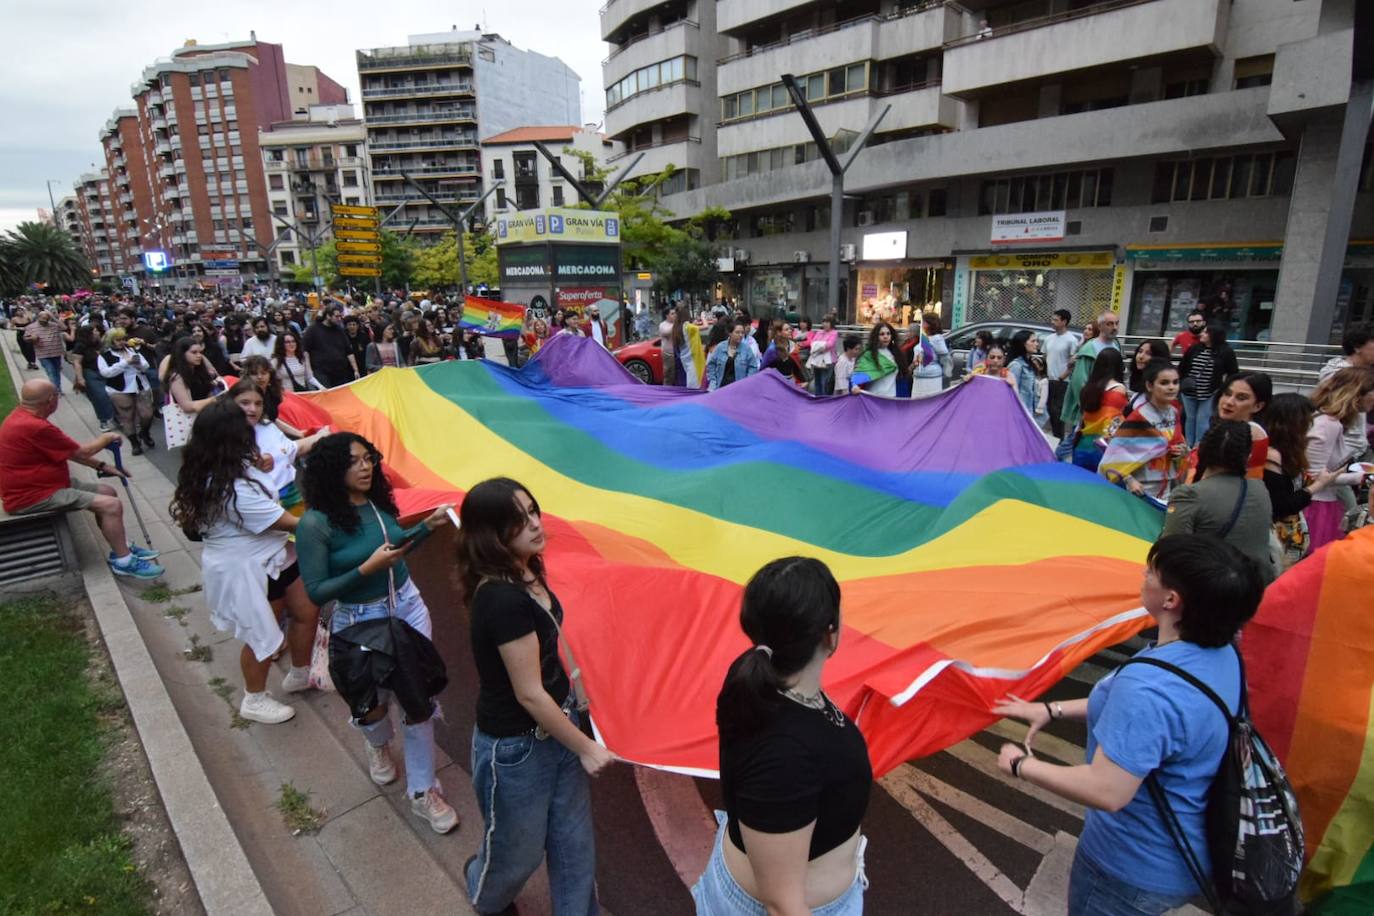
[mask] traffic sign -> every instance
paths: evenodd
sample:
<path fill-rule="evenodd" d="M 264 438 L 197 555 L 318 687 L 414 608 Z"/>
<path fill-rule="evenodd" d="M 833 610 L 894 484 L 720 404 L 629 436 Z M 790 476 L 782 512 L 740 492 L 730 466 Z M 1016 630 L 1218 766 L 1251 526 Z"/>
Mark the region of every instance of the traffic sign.
<path fill-rule="evenodd" d="M 377 231 L 379 222 L 376 217 L 367 218 L 359 217 L 335 217 L 334 224 L 336 228 Z"/>
<path fill-rule="evenodd" d="M 378 207 L 345 205 L 333 204 L 331 208 L 332 213 L 336 218 L 341 216 L 348 217 L 348 216 L 369 218 L 374 219 L 378 218 Z"/>
<path fill-rule="evenodd" d="M 381 260 L 380 255 L 339 253 L 336 256 L 337 263 L 341 265 L 380 265 Z"/>
<path fill-rule="evenodd" d="M 347 266 L 339 265 L 338 272 L 341 276 L 364 277 L 379 277 L 381 273 L 380 267 L 369 267 Z"/>
<path fill-rule="evenodd" d="M 337 240 L 335 249 L 339 252 L 381 254 L 381 245 L 376 242 L 367 241 Z"/>
<path fill-rule="evenodd" d="M 378 243 L 379 239 L 377 232 L 373 230 L 342 228 L 336 225 L 334 232 L 336 239 Z"/>

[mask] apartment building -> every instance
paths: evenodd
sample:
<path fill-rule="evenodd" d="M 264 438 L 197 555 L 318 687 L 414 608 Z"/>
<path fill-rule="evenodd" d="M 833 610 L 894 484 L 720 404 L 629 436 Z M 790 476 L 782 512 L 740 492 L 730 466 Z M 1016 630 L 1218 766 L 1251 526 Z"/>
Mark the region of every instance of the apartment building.
<path fill-rule="evenodd" d="M 717 106 L 716 60 L 726 54 L 726 39 L 718 29 L 718 16 L 731 2 L 715 0 L 610 0 L 600 10 L 601 37 L 610 45 L 610 53 L 603 63 L 606 111 L 605 134 L 625 147 L 622 155 L 644 151 L 637 174 L 661 172 L 670 165 L 677 171 L 662 188 L 665 195 L 695 189 L 717 180 L 716 114 Z"/>
<path fill-rule="evenodd" d="M 96 277 L 109 279 L 118 276 L 115 252 L 121 248 L 117 242 L 117 225 L 115 215 L 115 203 L 111 193 L 111 185 L 107 170 L 83 174 L 77 181 L 74 188 L 78 222 L 86 255 Z"/>
<path fill-rule="evenodd" d="M 717 0 L 715 30 L 727 47 L 714 63 L 715 109 L 702 102 L 701 119 L 716 119 L 717 163 L 699 188 L 663 198 L 682 218 L 713 205 L 732 210 L 719 293 L 751 305 L 819 315 L 827 303 L 830 175 L 780 81 L 785 72 L 797 78 L 826 136 L 843 150 L 880 109 L 888 113 L 846 177 L 841 312 L 847 321 L 939 311 L 947 325 L 999 319 L 1046 321 L 1054 308 L 1067 307 L 1080 322 L 1106 307 L 1122 310 L 1129 333 L 1166 335 L 1181 327 L 1188 310 L 1226 291 L 1234 302 L 1233 331 L 1238 337 L 1327 342 L 1348 323 L 1374 320 L 1374 176 L 1368 142 L 1374 62 L 1370 5 L 1340 0 L 973 0 L 955 2 Z"/>
<path fill-rule="evenodd" d="M 591 176 L 579 158 L 565 153 L 568 148 L 591 155 L 597 168 L 606 168 L 610 162 L 621 158 L 623 147 L 597 130 L 596 125 L 581 126 L 567 125 L 522 127 L 491 136 L 481 143 L 482 173 L 489 182 L 502 182 L 484 208 L 488 221 L 497 213 L 575 205 L 579 199 L 576 192 L 538 151 L 534 144 L 541 141 L 579 181 L 589 180 Z"/>
<path fill-rule="evenodd" d="M 159 287 L 238 286 L 269 274 L 266 254 L 274 238 L 257 131 L 290 120 L 300 106 L 293 94 L 315 98 L 321 104 L 347 104 L 346 91 L 314 67 L 287 64 L 280 45 L 259 41 L 251 33 L 248 40 L 206 45 L 192 41 L 145 68 L 131 88 L 131 106 L 117 109 L 99 133 L 106 166 L 101 173 L 107 189 L 93 188 L 94 175 L 82 176 L 76 188 L 79 205 L 102 206 L 99 228 L 92 222 L 98 269 L 105 279 L 136 277 L 141 284 Z M 143 264 L 145 252 L 165 253 L 172 263 L 169 271 L 149 273 Z"/>
<path fill-rule="evenodd" d="M 366 206 L 372 203 L 370 172 L 366 152 L 366 129 L 350 105 L 318 105 L 307 108 L 305 120 L 284 121 L 258 133 L 274 237 L 272 255 L 278 273 L 308 261 L 309 241 L 292 228 L 293 224 L 316 236 L 318 245 L 330 238 L 329 207 L 335 203 Z"/>
<path fill-rule="evenodd" d="M 580 78 L 559 59 L 517 48 L 497 34 L 455 28 L 450 32 L 410 35 L 405 46 L 356 51 L 371 169 L 373 199 L 379 207 L 400 208 L 387 226 L 411 228 L 421 238 L 436 239 L 453 225 L 425 194 L 451 209 L 468 206 L 483 194 L 481 140 L 525 125 L 581 123 Z M 425 193 L 406 183 L 404 175 L 418 183 Z"/>

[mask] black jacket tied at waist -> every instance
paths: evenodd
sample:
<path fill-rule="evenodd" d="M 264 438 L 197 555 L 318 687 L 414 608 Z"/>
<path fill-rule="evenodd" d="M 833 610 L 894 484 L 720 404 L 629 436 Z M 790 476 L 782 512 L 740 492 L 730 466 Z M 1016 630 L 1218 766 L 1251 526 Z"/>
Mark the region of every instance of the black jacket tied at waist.
<path fill-rule="evenodd" d="M 439 694 L 447 684 L 446 667 L 431 641 L 404 621 L 394 617 L 386 617 L 357 623 L 331 635 L 329 646 L 329 671 L 336 689 L 348 704 L 354 719 L 361 720 L 377 706 L 379 689 L 389 690 L 404 712 L 406 722 L 417 723 L 425 721 L 431 716 L 434 706 L 431 698 Z"/>

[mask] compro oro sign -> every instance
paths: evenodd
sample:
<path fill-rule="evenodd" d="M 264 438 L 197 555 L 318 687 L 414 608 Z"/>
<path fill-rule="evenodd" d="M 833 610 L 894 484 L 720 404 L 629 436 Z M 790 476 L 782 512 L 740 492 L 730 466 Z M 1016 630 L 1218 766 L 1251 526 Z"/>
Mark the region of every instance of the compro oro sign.
<path fill-rule="evenodd" d="M 1004 243 L 1057 241 L 1065 238 L 1066 226 L 1065 211 L 1051 211 L 1047 212 L 996 215 L 992 216 L 991 235 L 991 243 Z"/>
<path fill-rule="evenodd" d="M 900 260 L 906 258 L 908 233 L 904 231 L 894 231 L 892 232 L 868 233 L 862 236 L 861 261 Z"/>
<path fill-rule="evenodd" d="M 495 231 L 497 245 L 546 241 L 563 241 L 587 243 L 620 244 L 620 217 L 616 212 L 583 210 L 563 208 L 549 208 L 537 210 L 520 211 L 514 214 L 497 217 Z"/>

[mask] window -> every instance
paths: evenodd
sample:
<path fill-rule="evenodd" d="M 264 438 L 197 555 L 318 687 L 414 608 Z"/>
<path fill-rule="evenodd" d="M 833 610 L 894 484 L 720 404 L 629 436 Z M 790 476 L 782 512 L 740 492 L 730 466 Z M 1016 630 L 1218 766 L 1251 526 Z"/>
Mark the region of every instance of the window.
<path fill-rule="evenodd" d="M 346 158 L 355 158 L 358 154 L 358 148 L 356 144 L 348 144 L 344 146 L 344 154 Z"/>
<path fill-rule="evenodd" d="M 684 80 L 696 81 L 697 77 L 697 62 L 695 57 L 678 57 L 648 65 L 628 75 L 606 90 L 607 107 L 613 107 L 636 94 Z"/>
<path fill-rule="evenodd" d="M 1238 59 L 1235 64 L 1234 77 L 1235 89 L 1243 89 L 1258 86 L 1266 86 L 1271 84 L 1275 57 L 1273 54 Z"/>
<path fill-rule="evenodd" d="M 358 187 L 358 177 L 357 172 L 347 171 L 343 173 L 343 178 L 342 183 L 344 187 Z"/>
<path fill-rule="evenodd" d="M 505 191 L 503 187 L 498 187 L 495 192 L 496 208 L 499 210 L 505 210 L 507 205 Z"/>
<path fill-rule="evenodd" d="M 1243 154 L 1227 157 L 1158 162 L 1155 167 L 1151 203 L 1160 203 L 1272 196 L 1285 196 L 1291 194 L 1296 165 L 1296 155 L 1290 151 L 1280 151 L 1275 153 Z"/>
<path fill-rule="evenodd" d="M 285 203 L 273 203 L 273 214 L 279 216 L 287 216 L 289 211 L 288 205 Z"/>
<path fill-rule="evenodd" d="M 278 174 L 272 174 L 268 176 L 269 190 L 284 190 L 284 183 L 282 175 Z"/>
<path fill-rule="evenodd" d="M 563 188 L 560 184 L 552 187 L 552 205 L 555 207 L 562 207 L 564 204 L 564 197 Z"/>
<path fill-rule="evenodd" d="M 984 180 L 980 189 L 979 215 L 1048 211 L 1084 207 L 1110 206 L 1114 175 L 1112 169 L 1091 169 Z M 928 216 L 944 215 L 946 204 L 945 190 L 930 192 Z"/>
<path fill-rule="evenodd" d="M 284 250 L 280 252 L 281 265 L 286 266 L 294 266 L 296 262 L 294 252 L 289 250 Z"/>

